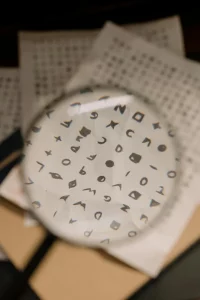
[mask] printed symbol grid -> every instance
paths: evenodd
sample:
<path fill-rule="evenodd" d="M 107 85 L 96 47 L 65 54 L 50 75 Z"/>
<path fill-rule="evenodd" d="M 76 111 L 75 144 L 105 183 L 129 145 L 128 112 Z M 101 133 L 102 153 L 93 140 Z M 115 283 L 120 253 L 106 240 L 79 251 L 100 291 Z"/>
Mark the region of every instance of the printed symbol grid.
<path fill-rule="evenodd" d="M 35 43 L 33 47 L 33 51 L 32 55 L 34 68 L 33 70 L 34 74 L 34 89 L 37 96 L 45 96 L 49 93 L 55 95 L 62 89 L 66 81 L 68 81 L 90 49 L 92 43 L 92 39 L 85 37 L 81 39 L 77 38 L 70 39 L 69 37 L 66 41 L 63 37 L 63 39 L 49 40 L 39 41 Z"/>
<path fill-rule="evenodd" d="M 46 96 L 48 93 L 56 95 L 57 91 L 59 91 L 75 72 L 80 64 L 89 52 L 94 38 L 83 37 L 81 38 L 65 39 L 47 40 L 35 42 L 32 55 L 34 68 L 34 83 L 36 96 Z M 159 31 L 154 30 L 154 35 L 148 32 L 147 36 L 149 41 L 157 42 L 164 47 L 170 46 L 166 43 L 167 37 L 167 33 L 162 37 Z M 142 31 L 144 37 L 146 31 L 143 29 Z M 162 28 L 161 33 L 164 32 Z"/>
<path fill-rule="evenodd" d="M 23 33 L 20 36 L 20 47 L 22 63 L 20 72 L 21 72 L 22 103 L 26 108 L 27 99 L 30 99 L 30 104 L 37 107 L 31 110 L 34 111 L 43 106 L 44 101 L 48 101 L 58 94 L 65 84 L 76 71 L 78 66 L 88 54 L 90 50 L 94 40 L 98 33 L 98 31 L 83 32 L 78 32 L 57 32 L 37 34 L 38 33 Z M 141 24 L 133 25 L 132 24 L 125 26 L 130 32 L 141 34 L 145 37 L 146 36 L 150 41 L 163 47 L 167 47 L 178 54 L 183 56 L 183 46 L 181 37 L 180 22 L 176 16 L 168 19 L 159 21 Z M 24 123 L 28 123 L 31 116 L 25 113 L 24 119 L 27 118 L 27 121 L 23 121 Z M 31 88 L 26 91 L 26 83 L 28 79 Z"/>
<path fill-rule="evenodd" d="M 146 41 L 151 42 L 160 47 L 172 50 L 175 53 L 179 55 L 183 55 L 184 53 L 180 24 L 180 21 L 175 18 L 172 18 L 171 21 L 167 25 L 165 20 L 157 21 L 157 24 L 148 23 L 146 27 L 145 28 L 139 25 L 129 25 L 125 27 L 130 31 L 135 32 L 140 36 L 143 37 Z"/>
<path fill-rule="evenodd" d="M 19 92 L 18 71 L 15 69 L 0 69 L 0 99 L 1 103 L 0 114 L 0 141 L 2 141 L 10 134 L 15 130 L 20 127 L 21 105 L 19 96 Z"/>
<path fill-rule="evenodd" d="M 172 192 L 176 175 L 176 164 L 172 139 L 159 121 L 159 117 L 151 112 L 139 102 L 134 103 L 131 96 L 126 95 L 126 99 L 131 97 L 130 107 L 125 105 L 115 105 L 107 110 L 92 111 L 81 116 L 70 119 L 66 112 L 67 110 L 64 103 L 58 110 L 52 108 L 52 115 L 46 114 L 43 120 L 35 124 L 27 141 L 27 150 L 24 160 L 25 176 L 25 184 L 29 191 L 33 205 L 42 219 L 52 221 L 58 229 L 58 234 L 65 229 L 67 238 L 69 231 L 80 237 L 81 233 L 90 232 L 89 236 L 95 237 L 99 235 L 103 238 L 111 238 L 110 228 L 115 231 L 114 238 L 128 233 L 136 235 L 137 230 L 153 220 L 162 210 L 163 204 L 168 200 L 168 196 Z M 100 105 L 100 100 L 106 107 L 113 99 L 109 99 L 109 91 L 94 92 L 89 89 L 83 94 L 74 96 L 77 102 L 71 104 L 72 108 L 84 109 L 84 99 L 87 107 L 89 102 L 94 106 L 94 98 L 98 100 L 96 105 Z M 90 102 L 86 101 L 85 94 L 90 96 Z M 104 235 L 104 230 L 108 232 L 108 236 Z M 87 228 L 83 225 L 87 220 Z M 150 133 L 151 139 L 146 137 Z M 62 121 L 67 116 L 68 120 Z M 80 222 L 84 222 L 81 228 Z M 130 223 L 130 216 L 133 223 Z M 73 228 L 70 224 L 75 224 Z M 115 232 L 119 229 L 119 233 Z"/>
<path fill-rule="evenodd" d="M 124 38 L 120 38 L 121 32 L 119 34 L 111 37 L 109 43 L 103 43 L 103 37 L 101 42 L 99 41 L 98 46 L 102 44 L 102 58 L 92 65 L 90 79 L 91 84 L 107 84 L 125 88 L 131 90 L 140 94 L 156 104 L 161 111 L 163 115 L 173 127 L 178 128 L 182 149 L 182 153 L 184 153 L 186 162 L 190 164 L 193 162 L 199 162 L 199 157 L 196 152 L 196 148 L 192 147 L 194 143 L 193 141 L 200 135 L 199 126 L 199 119 L 200 107 L 199 103 L 200 89 L 200 82 L 199 78 L 183 67 L 175 65 L 169 61 L 162 59 L 161 55 L 157 55 L 147 47 L 137 47 L 137 42 L 132 44 Z"/>

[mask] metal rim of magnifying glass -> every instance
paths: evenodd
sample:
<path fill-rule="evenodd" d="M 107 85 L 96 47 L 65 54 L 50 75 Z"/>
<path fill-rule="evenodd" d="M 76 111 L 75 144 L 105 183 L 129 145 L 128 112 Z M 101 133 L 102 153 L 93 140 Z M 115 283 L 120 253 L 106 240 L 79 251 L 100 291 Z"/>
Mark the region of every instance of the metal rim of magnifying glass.
<path fill-rule="evenodd" d="M 153 104 L 146 103 L 147 98 L 133 91 L 130 91 L 127 89 L 104 85 L 90 85 L 88 86 L 81 86 L 76 89 L 68 91 L 64 90 L 60 95 L 54 98 L 51 102 L 41 109 L 41 110 L 33 119 L 29 124 L 28 128 L 25 133 L 24 140 L 29 136 L 34 125 L 39 120 L 44 116 L 45 110 L 53 107 L 55 108 L 61 103 L 68 100 L 75 95 L 80 93 L 81 90 L 88 89 L 91 91 L 105 90 L 116 91 L 122 92 L 128 95 L 132 95 L 138 102 L 142 101 L 144 106 L 148 106 L 148 108 L 157 116 L 160 121 L 162 116 L 157 107 Z M 147 224 L 144 228 L 140 229 L 134 237 L 134 241 L 141 237 L 142 235 L 147 234 L 152 228 L 156 227 L 156 224 L 161 224 L 164 219 L 168 216 L 177 201 L 178 194 L 181 170 L 180 164 L 177 164 L 176 169 L 176 176 L 174 179 L 174 183 L 170 193 L 166 201 L 163 205 L 160 211 L 156 217 Z M 109 246 L 100 245 L 96 243 L 85 243 L 81 241 L 77 241 L 76 238 L 68 237 L 59 233 L 54 227 L 51 222 L 42 219 L 42 217 L 38 215 L 36 211 L 32 206 L 34 199 L 32 199 L 27 187 L 23 184 L 23 188 L 27 197 L 27 201 L 29 205 L 31 212 L 40 223 L 47 229 L 56 236 L 70 243 L 84 247 L 101 248 L 105 248 Z M 177 136 L 170 140 L 173 146 L 174 154 L 174 159 L 178 157 L 180 158 L 179 146 L 180 144 Z M 121 239 L 113 242 L 112 241 L 112 245 L 115 245 L 123 243 L 130 242 L 130 238 L 125 237 Z M 19 170 L 22 183 L 25 179 L 24 172 L 23 161 L 21 161 Z M 170 128 L 167 123 L 166 120 L 162 120 L 162 124 L 167 132 L 169 132 Z M 25 147 L 23 147 L 22 154 L 24 151 Z"/>

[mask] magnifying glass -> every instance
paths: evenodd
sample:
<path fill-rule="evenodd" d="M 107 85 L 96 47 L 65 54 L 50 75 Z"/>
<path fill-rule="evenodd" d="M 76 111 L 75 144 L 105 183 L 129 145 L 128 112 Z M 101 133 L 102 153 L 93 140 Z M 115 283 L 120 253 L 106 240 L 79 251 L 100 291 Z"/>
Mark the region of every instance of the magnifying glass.
<path fill-rule="evenodd" d="M 25 146 L 23 150 L 23 159 L 21 163 L 21 175 L 24 188 L 31 211 L 34 215 L 53 235 L 77 245 L 105 249 L 111 245 L 116 246 L 122 243 L 129 243 L 140 237 L 145 230 L 153 226 L 159 226 L 159 222 L 175 201 L 175 195 L 179 174 L 178 169 L 176 144 L 173 133 L 167 126 L 156 110 L 151 106 L 146 104 L 136 96 L 120 89 L 108 87 L 87 87 L 80 90 L 63 94 L 44 109 L 33 121 L 25 136 Z"/>

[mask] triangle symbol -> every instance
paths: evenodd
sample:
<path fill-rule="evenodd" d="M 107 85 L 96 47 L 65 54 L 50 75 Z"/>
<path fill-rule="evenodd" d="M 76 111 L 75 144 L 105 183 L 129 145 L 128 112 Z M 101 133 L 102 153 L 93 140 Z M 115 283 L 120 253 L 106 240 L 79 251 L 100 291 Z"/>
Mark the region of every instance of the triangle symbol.
<path fill-rule="evenodd" d="M 153 199 L 152 199 L 150 203 L 150 207 L 153 207 L 161 205 L 160 204 L 160 203 L 156 201 Z"/>

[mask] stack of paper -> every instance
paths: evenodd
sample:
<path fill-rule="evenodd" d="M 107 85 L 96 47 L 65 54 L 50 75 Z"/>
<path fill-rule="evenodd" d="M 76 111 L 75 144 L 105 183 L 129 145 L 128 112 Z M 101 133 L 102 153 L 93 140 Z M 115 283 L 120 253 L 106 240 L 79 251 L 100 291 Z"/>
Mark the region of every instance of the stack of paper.
<path fill-rule="evenodd" d="M 34 33 L 21 33 L 19 41 L 20 45 L 20 98 L 22 106 L 22 132 L 26 129 L 32 117 L 65 87 L 67 90 L 81 86 L 93 84 L 108 84 L 126 88 L 155 104 L 169 122 L 178 132 L 182 154 L 182 165 L 181 188 L 177 202 L 161 224 L 137 240 L 118 246 L 107 248 L 110 254 L 152 276 L 156 276 L 160 271 L 166 256 L 176 242 L 192 215 L 196 206 L 196 196 L 198 189 L 196 182 L 197 175 L 195 167 L 199 161 L 196 149 L 197 145 L 193 142 L 194 136 L 198 132 L 199 124 L 198 116 L 199 112 L 199 103 L 200 69 L 199 65 L 188 61 L 181 57 L 184 51 L 182 36 L 179 19 L 175 17 L 153 23 L 125 26 L 126 30 L 110 23 L 106 24 L 100 33 L 90 31 L 86 32 Z M 0 193 L 26 209 L 26 201 L 20 183 L 17 167 L 9 175 L 0 188 Z"/>

